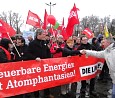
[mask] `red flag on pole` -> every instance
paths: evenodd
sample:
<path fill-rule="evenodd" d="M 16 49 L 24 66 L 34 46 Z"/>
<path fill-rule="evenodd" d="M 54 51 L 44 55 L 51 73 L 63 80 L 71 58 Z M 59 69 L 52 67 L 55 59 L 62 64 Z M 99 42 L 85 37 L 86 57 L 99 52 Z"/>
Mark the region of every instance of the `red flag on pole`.
<path fill-rule="evenodd" d="M 80 9 L 76 8 L 76 7 L 75 3 L 72 9 L 71 8 L 70 14 L 68 19 L 68 23 L 66 29 L 66 34 L 67 32 L 68 36 L 72 36 L 73 30 L 75 24 L 79 24 L 79 21 L 77 11 Z"/>
<path fill-rule="evenodd" d="M 10 36 L 14 36 L 16 33 L 14 29 L 7 23 L 1 19 L 0 20 L 0 39 L 3 38 L 10 38 L 8 37 Z M 7 35 L 9 34 L 9 36 Z"/>
<path fill-rule="evenodd" d="M 47 17 L 48 15 L 46 9 L 45 10 L 44 19 L 44 23 L 42 28 L 45 30 L 46 29 L 49 22 L 47 21 Z"/>
<path fill-rule="evenodd" d="M 67 40 L 69 37 L 66 32 L 66 28 L 64 27 L 63 26 L 61 33 L 61 35 L 63 35 L 64 40 Z"/>
<path fill-rule="evenodd" d="M 85 28 L 85 30 L 81 33 L 84 34 L 89 38 L 89 39 L 93 37 L 93 33 L 89 28 Z"/>
<path fill-rule="evenodd" d="M 49 30 L 49 31 L 53 36 L 53 31 L 54 33 L 52 26 Z"/>
<path fill-rule="evenodd" d="M 49 30 L 49 32 L 50 32 L 52 36 L 56 37 L 58 33 L 57 34 L 57 30 L 56 30 L 51 27 Z"/>
<path fill-rule="evenodd" d="M 32 12 L 29 10 L 26 23 L 27 24 L 37 27 L 41 27 L 41 21 L 40 17 L 36 14 Z"/>

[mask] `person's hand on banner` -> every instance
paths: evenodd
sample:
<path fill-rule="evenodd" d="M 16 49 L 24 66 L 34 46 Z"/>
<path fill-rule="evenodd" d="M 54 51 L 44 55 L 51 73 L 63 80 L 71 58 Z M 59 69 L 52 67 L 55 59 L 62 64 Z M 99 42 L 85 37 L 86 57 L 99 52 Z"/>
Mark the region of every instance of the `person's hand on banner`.
<path fill-rule="evenodd" d="M 38 57 L 34 60 L 39 61 L 40 61 L 42 60 Z"/>
<path fill-rule="evenodd" d="M 86 54 L 86 53 L 85 49 L 81 50 L 80 51 L 81 54 Z"/>
<path fill-rule="evenodd" d="M 81 50 L 80 51 L 81 54 L 85 54 L 86 58 L 88 58 L 88 54 L 87 56 L 86 51 L 85 49 Z"/>
<path fill-rule="evenodd" d="M 72 56 L 68 56 L 66 57 L 70 57 Z"/>

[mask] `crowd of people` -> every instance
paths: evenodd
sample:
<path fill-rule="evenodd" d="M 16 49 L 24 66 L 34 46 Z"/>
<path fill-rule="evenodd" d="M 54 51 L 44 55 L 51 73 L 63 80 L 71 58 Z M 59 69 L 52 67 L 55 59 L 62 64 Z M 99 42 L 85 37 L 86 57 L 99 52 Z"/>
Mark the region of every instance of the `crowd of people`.
<path fill-rule="evenodd" d="M 105 78 L 112 78 L 113 80 L 113 97 L 111 98 L 115 98 L 115 70 L 112 69 L 115 69 L 114 64 L 115 66 L 115 62 L 112 62 L 114 57 L 111 54 L 112 60 L 110 63 L 107 56 L 105 56 L 106 53 L 103 54 L 99 52 L 102 51 L 112 43 L 114 43 L 113 40 L 108 39 L 104 38 L 104 37 L 102 34 L 96 37 L 93 37 L 89 42 L 89 39 L 84 35 L 77 36 L 73 35 L 69 38 L 66 40 L 65 41 L 62 35 L 59 35 L 56 37 L 50 35 L 45 33 L 43 29 L 38 29 L 37 28 L 36 33 L 34 40 L 31 36 L 28 36 L 28 38 L 29 44 L 27 45 L 23 36 L 15 36 L 11 37 L 11 40 L 4 38 L 1 39 L 0 44 L 0 63 L 15 62 L 19 61 L 34 60 L 40 61 L 41 59 L 52 58 L 68 57 L 71 56 L 86 54 L 90 55 L 98 56 L 100 56 L 96 54 L 100 53 L 100 55 L 103 55 L 106 60 L 101 74 L 99 75 L 98 79 L 101 80 L 105 79 L 103 75 L 108 74 L 108 77 Z M 60 88 L 57 96 L 65 98 L 71 97 L 67 94 L 70 93 L 71 93 L 72 98 L 76 98 L 77 82 L 75 82 L 73 83 L 67 84 L 59 86 L 59 88 Z M 40 94 L 39 95 L 39 91 L 35 91 L 27 94 L 18 95 L 10 97 L 8 98 L 39 98 Z M 98 96 L 95 90 L 95 78 L 93 78 L 89 80 L 89 96 Z M 81 85 L 80 94 L 79 98 L 85 98 L 87 82 L 88 81 L 85 80 L 81 81 Z M 44 98 L 55 98 L 55 94 L 54 96 L 50 91 L 51 88 L 50 88 L 42 90 L 44 91 Z M 110 69 L 112 73 L 111 77 L 109 77 L 109 68 Z M 114 51 L 115 53 L 115 44 L 112 46 L 114 47 L 112 51 Z M 92 52 L 92 50 L 94 50 L 98 53 L 95 53 L 95 55 Z M 105 46 L 106 40 L 108 43 L 105 48 Z M 105 51 L 112 52 L 109 49 Z M 62 91 L 66 90 L 65 91 L 65 92 Z M 113 55 L 115 54 L 114 52 Z M 107 66 L 108 65 L 109 65 L 111 66 Z M 106 63 L 107 61 L 107 65 Z"/>

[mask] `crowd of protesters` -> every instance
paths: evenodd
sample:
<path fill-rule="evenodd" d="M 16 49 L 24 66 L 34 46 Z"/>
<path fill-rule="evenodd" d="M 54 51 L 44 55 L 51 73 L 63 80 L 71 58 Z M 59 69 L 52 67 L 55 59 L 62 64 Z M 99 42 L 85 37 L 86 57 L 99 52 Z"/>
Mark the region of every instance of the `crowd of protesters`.
<path fill-rule="evenodd" d="M 66 40 L 65 41 L 62 35 L 58 35 L 55 37 L 48 34 L 44 33 L 44 30 L 40 29 L 38 29 L 37 28 L 35 37 L 33 40 L 32 36 L 28 36 L 28 39 L 29 43 L 27 46 L 25 40 L 22 36 L 15 36 L 10 38 L 13 40 L 5 39 L 7 38 L 2 38 L 0 42 L 0 63 L 13 62 L 31 60 L 35 60 L 40 61 L 40 59 L 52 58 L 69 57 L 69 56 L 82 55 L 81 51 L 79 51 L 85 49 L 88 50 L 94 50 L 99 51 L 103 50 L 102 41 L 104 36 L 101 33 L 99 36 L 91 38 L 93 39 L 89 41 L 87 37 L 88 36 L 83 35 L 77 36 L 74 35 L 69 38 Z M 70 98 L 76 98 L 77 82 L 75 82 L 73 83 L 67 84 L 59 86 L 60 90 L 57 96 L 59 96 L 59 98 L 69 98 L 71 94 L 72 97 Z M 35 91 L 27 94 L 18 95 L 10 97 L 8 98 L 39 98 L 40 94 L 39 95 L 39 91 Z M 93 78 L 89 80 L 90 81 L 89 86 L 89 96 L 98 96 L 95 90 L 95 78 Z M 103 72 L 99 75 L 98 80 L 102 80 L 102 82 L 105 78 L 105 75 L 107 75 L 109 76 L 105 79 L 110 78 L 108 73 L 110 73 L 105 61 L 102 71 Z M 79 98 L 85 98 L 87 82 L 88 81 L 84 80 L 82 81 L 81 82 L 81 87 L 80 94 Z M 43 90 L 44 94 L 44 98 L 55 98 L 55 94 L 54 96 L 50 91 L 51 88 L 49 88 Z M 56 88 L 55 86 L 54 90 Z M 68 94 L 71 93 L 70 95 Z"/>

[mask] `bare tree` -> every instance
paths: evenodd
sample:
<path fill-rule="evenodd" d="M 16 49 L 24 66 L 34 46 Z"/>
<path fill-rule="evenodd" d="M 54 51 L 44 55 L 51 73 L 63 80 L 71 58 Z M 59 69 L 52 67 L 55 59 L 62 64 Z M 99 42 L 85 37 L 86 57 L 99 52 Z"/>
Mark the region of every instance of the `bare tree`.
<path fill-rule="evenodd" d="M 99 18 L 96 16 L 92 16 L 94 15 L 90 16 L 87 16 L 83 18 L 81 22 L 83 23 L 81 24 L 85 27 L 84 28 L 88 27 L 89 28 L 93 31 L 94 31 L 96 26 L 97 26 L 99 22 Z"/>
<path fill-rule="evenodd" d="M 13 30 L 16 30 L 18 35 L 19 32 L 20 34 L 20 29 L 22 26 L 24 22 L 25 21 L 21 19 L 23 18 L 18 14 L 20 13 L 16 13 L 11 11 L 5 12 L 4 11 L 0 14 L 0 18 L 4 20 L 6 22 L 11 26 L 15 29 Z"/>

